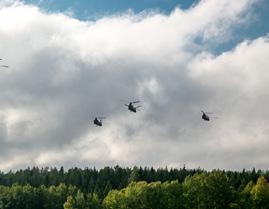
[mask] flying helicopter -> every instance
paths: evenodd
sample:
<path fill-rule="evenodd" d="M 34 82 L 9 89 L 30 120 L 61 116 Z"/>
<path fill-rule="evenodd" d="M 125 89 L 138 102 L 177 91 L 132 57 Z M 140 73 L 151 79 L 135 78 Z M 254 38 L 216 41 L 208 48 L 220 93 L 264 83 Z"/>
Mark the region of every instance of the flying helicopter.
<path fill-rule="evenodd" d="M 202 119 L 206 121 L 210 121 L 210 119 L 209 114 L 213 114 L 211 112 L 207 112 L 201 111 L 202 113 Z M 215 118 L 216 118 L 216 117 L 215 116 Z"/>
<path fill-rule="evenodd" d="M 10 66 L 4 65 L 0 65 L 0 67 L 8 68 Z M 0 61 L 4 60 L 0 58 Z"/>
<path fill-rule="evenodd" d="M 100 127 L 104 124 L 102 124 L 102 120 L 106 118 L 104 117 L 94 117 L 93 123 L 97 126 L 101 126 Z"/>
<path fill-rule="evenodd" d="M 133 104 L 138 103 L 140 103 L 140 101 L 133 101 L 129 102 L 129 104 L 125 104 L 123 105 L 127 106 L 129 111 L 136 113 L 136 112 L 140 110 L 137 109 L 143 106 L 140 105 L 135 107 Z"/>

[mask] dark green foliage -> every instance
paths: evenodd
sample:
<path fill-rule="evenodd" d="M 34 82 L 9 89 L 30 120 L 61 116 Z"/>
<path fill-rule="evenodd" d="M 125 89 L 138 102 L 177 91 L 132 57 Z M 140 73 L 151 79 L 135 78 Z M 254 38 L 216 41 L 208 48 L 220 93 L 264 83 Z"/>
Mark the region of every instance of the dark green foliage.
<path fill-rule="evenodd" d="M 65 184 L 61 184 L 57 186 L 51 186 L 48 188 L 41 187 L 43 196 L 43 205 L 44 209 L 62 209 L 63 205 L 65 202 L 68 196 L 72 195 L 73 196 L 76 194 L 78 189 L 76 187 L 72 186 L 66 186 Z"/>
<path fill-rule="evenodd" d="M 76 195 L 70 195 L 68 196 L 66 201 L 64 204 L 64 209 L 99 209 L 101 206 L 100 201 L 98 197 L 95 193 L 86 195 L 84 194 L 80 191 L 78 191 Z"/>
<path fill-rule="evenodd" d="M 228 178 L 225 173 L 218 171 L 214 171 L 211 173 L 207 173 L 197 174 L 191 177 L 186 178 L 183 184 L 185 203 L 186 208 L 209 209 L 224 209 L 229 208 L 229 206 L 233 201 L 235 199 L 234 194 L 233 187 L 229 183 Z"/>
<path fill-rule="evenodd" d="M 12 187 L 7 187 L 1 186 L 0 189 L 0 208 L 11 209 L 24 209 L 39 208 L 42 203 L 42 196 L 39 190 L 39 189 L 31 187 L 30 185 L 23 186 L 15 185 L 10 186 Z"/>
<path fill-rule="evenodd" d="M 63 205 L 65 208 L 100 209 L 101 204 L 99 198 L 95 193 L 91 194 L 85 194 L 73 186 L 66 186 L 65 184 L 61 184 L 58 186 L 52 186 L 48 187 L 42 186 L 38 188 L 35 188 L 29 185 L 22 186 L 15 184 L 10 187 L 0 186 L 0 209 L 63 209 Z M 67 207 L 71 205 L 73 207 Z"/>
<path fill-rule="evenodd" d="M 185 177 L 202 171 L 200 170 L 186 170 L 185 167 L 181 169 L 161 169 L 134 167 L 133 169 L 127 168 L 122 168 L 116 165 L 114 168 L 108 167 L 98 170 L 94 168 L 87 168 L 85 169 L 75 168 L 64 171 L 63 166 L 59 169 L 53 168 L 44 168 L 40 169 L 36 167 L 25 169 L 27 170 L 21 170 L 14 172 L 10 172 L 6 174 L 0 173 L 0 185 L 10 186 L 15 183 L 22 185 L 26 185 L 28 184 L 34 187 L 40 187 L 41 185 L 48 186 L 57 186 L 62 183 L 75 186 L 85 193 L 97 193 L 100 198 L 103 199 L 111 189 L 121 189 L 127 186 L 130 182 L 137 181 L 142 181 L 151 182 L 160 181 L 162 182 L 176 180 L 180 182 L 184 181 Z"/>
<path fill-rule="evenodd" d="M 36 167 L 14 172 L 4 173 L 0 172 L 0 209 L 91 209 L 183 209 L 269 209 L 269 184 L 267 180 L 269 177 L 269 172 L 257 171 L 254 169 L 250 171 L 243 170 L 242 172 L 222 171 L 216 171 L 208 172 L 198 169 L 189 170 L 185 168 L 179 169 L 161 169 L 134 167 L 133 169 L 116 167 L 106 167 L 100 170 L 85 168 L 87 169 L 74 168 L 66 171 L 62 168 L 58 169 L 54 168 L 44 168 L 40 169 Z"/>

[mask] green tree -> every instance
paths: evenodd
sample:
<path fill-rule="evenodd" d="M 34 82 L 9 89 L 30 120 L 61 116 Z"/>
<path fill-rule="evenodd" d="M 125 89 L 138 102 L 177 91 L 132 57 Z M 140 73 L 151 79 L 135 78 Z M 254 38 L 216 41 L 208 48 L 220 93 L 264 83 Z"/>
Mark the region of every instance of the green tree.
<path fill-rule="evenodd" d="M 63 205 L 67 199 L 68 196 L 76 194 L 77 190 L 78 190 L 76 187 L 72 186 L 66 186 L 65 184 L 61 184 L 58 186 L 51 186 L 48 188 L 43 187 L 43 197 L 44 209 L 62 209 L 63 207 Z"/>
<path fill-rule="evenodd" d="M 66 202 L 64 204 L 64 209 L 75 209 L 76 207 L 76 201 L 75 200 L 72 196 L 68 196 Z"/>
<path fill-rule="evenodd" d="M 251 197 L 253 201 L 254 206 L 255 208 L 264 209 L 268 209 L 269 207 L 269 185 L 267 182 L 266 178 L 263 176 L 262 176 L 258 178 L 256 185 L 252 188 L 251 193 Z"/>
<path fill-rule="evenodd" d="M 101 207 L 101 205 L 100 200 L 97 194 L 95 193 L 90 193 L 86 195 L 86 204 L 89 209 L 100 209 Z"/>
<path fill-rule="evenodd" d="M 75 196 L 74 197 L 70 195 L 71 196 L 68 196 L 66 201 L 63 206 L 64 206 L 64 209 L 99 209 L 100 207 L 100 202 L 96 194 L 89 194 L 85 196 L 86 195 L 79 190 L 78 190 Z"/>
<path fill-rule="evenodd" d="M 114 190 L 110 192 L 103 202 L 103 208 L 106 209 L 178 209 L 183 207 L 182 198 L 182 188 L 181 184 L 176 181 L 173 182 L 167 182 L 163 183 L 159 182 L 148 183 L 144 182 L 132 182 L 127 188 L 120 190 Z"/>
<path fill-rule="evenodd" d="M 234 192 L 232 188 L 229 183 L 227 176 L 222 172 L 218 171 L 215 171 L 209 174 L 206 173 L 196 174 L 194 176 L 186 178 L 183 184 L 184 196 L 185 206 L 187 209 L 191 208 L 192 209 L 225 209 L 229 208 L 230 203 L 232 203 L 234 199 L 233 196 Z"/>
<path fill-rule="evenodd" d="M 69 196 L 67 197 L 67 201 L 65 202 L 63 206 L 64 206 L 64 209 L 89 209 L 86 205 L 86 199 L 85 201 L 84 194 L 82 192 L 78 191 L 75 197 Z"/>
<path fill-rule="evenodd" d="M 1 186 L 0 189 L 0 208 L 11 209 L 23 209 L 40 208 L 42 205 L 41 196 L 37 189 L 30 186 L 31 185 L 22 186 L 15 184 L 11 186 L 13 187 L 5 187 Z"/>
<path fill-rule="evenodd" d="M 247 209 L 253 208 L 253 202 L 251 198 L 251 192 L 253 188 L 255 185 L 251 180 L 245 187 L 242 191 L 238 192 L 239 193 L 238 196 L 238 201 L 237 201 L 240 206 L 240 208 Z"/>

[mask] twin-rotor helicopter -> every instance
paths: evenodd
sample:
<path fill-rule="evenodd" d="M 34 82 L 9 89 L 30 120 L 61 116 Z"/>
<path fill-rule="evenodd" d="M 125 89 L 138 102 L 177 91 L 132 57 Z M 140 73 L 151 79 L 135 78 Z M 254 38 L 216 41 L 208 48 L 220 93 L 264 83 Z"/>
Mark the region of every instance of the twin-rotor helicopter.
<path fill-rule="evenodd" d="M 127 106 L 129 111 L 136 113 L 136 112 L 140 110 L 137 108 L 143 107 L 140 105 L 135 107 L 133 104 L 140 103 L 140 101 L 132 101 L 127 104 L 123 104 L 126 106 Z"/>
<path fill-rule="evenodd" d="M 100 126 L 101 128 L 102 124 L 102 120 L 106 118 L 104 117 L 95 117 L 93 121 L 93 122 L 96 126 Z"/>
<path fill-rule="evenodd" d="M 128 101 L 128 104 L 123 104 L 126 106 L 127 106 L 129 111 L 136 113 L 138 110 L 139 112 L 139 108 L 143 106 L 140 105 L 136 106 L 132 105 L 135 104 L 140 103 L 140 101 Z M 94 117 L 93 123 L 95 124 L 93 125 L 100 126 L 100 128 L 103 124 L 102 125 L 102 120 L 106 118 L 104 117 Z M 211 112 L 207 112 L 201 111 L 202 113 L 202 119 L 206 121 L 210 121 L 210 117 L 209 115 L 213 113 Z"/>
<path fill-rule="evenodd" d="M 7 65 L 0 65 L 0 67 L 5 68 L 9 68 L 9 66 Z M 4 60 L 0 58 L 0 61 Z"/>
<path fill-rule="evenodd" d="M 202 113 L 202 119 L 206 121 L 210 121 L 211 116 L 210 118 L 209 116 L 210 114 L 214 114 L 211 112 L 207 112 L 201 111 Z M 216 118 L 218 117 L 213 117 Z"/>
<path fill-rule="evenodd" d="M 138 110 L 139 112 L 139 108 L 143 106 L 139 105 L 140 106 L 135 106 L 132 104 L 140 103 L 140 101 L 128 101 L 128 104 L 125 104 L 123 105 L 127 106 L 129 111 L 136 113 Z M 106 118 L 104 117 L 93 117 L 94 119 L 93 121 L 94 125 L 102 127 L 100 126 L 104 125 L 102 124 L 102 120 Z"/>

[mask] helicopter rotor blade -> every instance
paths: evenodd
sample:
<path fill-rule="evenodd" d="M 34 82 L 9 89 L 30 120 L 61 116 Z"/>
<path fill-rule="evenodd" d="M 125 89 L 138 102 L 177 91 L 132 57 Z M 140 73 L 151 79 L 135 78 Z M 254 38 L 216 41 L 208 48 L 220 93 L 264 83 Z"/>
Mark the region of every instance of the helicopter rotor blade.
<path fill-rule="evenodd" d="M 90 113 L 89 117 L 92 118 L 102 119 L 106 119 L 106 117 L 100 116 L 102 117 L 91 115 Z"/>
<path fill-rule="evenodd" d="M 212 112 L 205 112 L 202 110 L 200 111 L 204 114 L 215 114 Z"/>
<path fill-rule="evenodd" d="M 10 67 L 6 65 L 1 65 L 1 67 L 8 68 Z"/>
<path fill-rule="evenodd" d="M 128 107 L 130 105 L 127 104 L 123 104 Z"/>
<path fill-rule="evenodd" d="M 119 100 L 123 102 L 131 103 L 134 104 L 132 103 L 137 103 L 141 102 L 137 100 L 137 101 L 123 100 Z"/>
<path fill-rule="evenodd" d="M 125 102 L 129 102 L 126 100 L 121 99 L 120 101 Z"/>
<path fill-rule="evenodd" d="M 137 109 L 143 106 L 140 106 L 142 105 L 135 107 Z"/>

